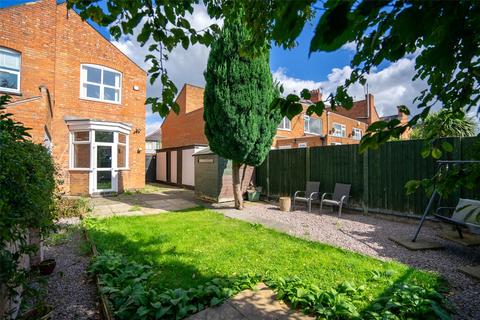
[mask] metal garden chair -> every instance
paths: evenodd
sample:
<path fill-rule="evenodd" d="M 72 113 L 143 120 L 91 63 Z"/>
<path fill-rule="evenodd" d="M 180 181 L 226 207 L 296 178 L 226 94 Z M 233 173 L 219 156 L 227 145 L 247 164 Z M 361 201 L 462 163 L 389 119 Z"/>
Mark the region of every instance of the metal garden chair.
<path fill-rule="evenodd" d="M 307 181 L 306 186 L 306 190 L 304 191 L 297 191 L 294 193 L 293 204 L 292 210 L 296 210 L 295 209 L 296 202 L 303 202 L 307 203 L 308 208 L 308 212 L 311 212 L 311 205 L 312 201 L 317 200 L 318 202 L 319 198 L 319 192 L 320 182 Z"/>
<path fill-rule="evenodd" d="M 348 201 L 350 192 L 351 186 L 350 184 L 346 184 L 336 183 L 333 194 L 331 193 L 324 193 L 321 198 L 320 203 L 320 213 L 322 210 L 323 204 L 325 204 L 339 207 L 338 215 L 341 216 L 342 207 Z M 331 196 L 331 199 L 326 198 Z"/>

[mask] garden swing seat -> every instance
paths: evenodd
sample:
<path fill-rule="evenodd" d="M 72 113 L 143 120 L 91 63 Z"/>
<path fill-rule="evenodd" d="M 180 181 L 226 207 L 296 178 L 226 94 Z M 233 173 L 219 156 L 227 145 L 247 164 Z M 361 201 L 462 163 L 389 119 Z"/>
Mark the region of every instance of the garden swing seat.
<path fill-rule="evenodd" d="M 466 199 L 459 199 L 458 203 L 456 207 L 439 207 L 434 215 L 437 219 L 445 223 L 450 224 L 454 226 L 458 233 L 460 238 L 463 238 L 463 234 L 462 229 L 465 228 L 469 229 L 472 233 L 476 234 L 480 234 L 480 201 L 476 200 Z M 447 211 L 453 211 L 453 213 L 450 217 L 441 213 Z"/>

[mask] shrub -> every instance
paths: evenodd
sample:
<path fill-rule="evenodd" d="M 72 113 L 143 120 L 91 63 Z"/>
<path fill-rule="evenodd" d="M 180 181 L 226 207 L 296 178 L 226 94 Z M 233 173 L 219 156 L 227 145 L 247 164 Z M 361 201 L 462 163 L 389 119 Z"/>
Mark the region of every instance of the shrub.
<path fill-rule="evenodd" d="M 87 213 L 92 211 L 92 208 L 90 204 L 88 199 L 82 197 L 80 198 L 71 198 L 59 195 L 56 200 L 56 204 L 57 218 L 80 217 L 84 217 Z"/>
<path fill-rule="evenodd" d="M 5 285 L 10 296 L 15 296 L 15 288 L 25 283 L 26 271 L 19 267 L 22 255 L 31 253 L 38 249 L 28 244 L 27 237 L 30 228 L 39 230 L 42 235 L 52 228 L 55 214 L 53 194 L 55 189 L 54 165 L 49 153 L 43 146 L 30 142 L 24 138 L 28 136 L 25 127 L 11 119 L 11 114 L 5 113 L 4 106 L 8 101 L 8 96 L 1 96 L 0 101 L 0 233 L 0 283 Z"/>

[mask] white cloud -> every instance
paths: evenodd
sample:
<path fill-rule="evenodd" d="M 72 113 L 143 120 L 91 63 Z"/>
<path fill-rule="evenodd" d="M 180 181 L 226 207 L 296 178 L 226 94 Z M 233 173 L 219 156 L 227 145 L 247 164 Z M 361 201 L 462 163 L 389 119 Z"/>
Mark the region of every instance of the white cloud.
<path fill-rule="evenodd" d="M 381 116 L 395 114 L 397 111 L 396 107 L 400 105 L 405 105 L 411 109 L 412 113 L 417 113 L 418 111 L 414 109 L 413 99 L 419 95 L 422 90 L 426 88 L 426 83 L 420 80 L 414 81 L 411 80 L 415 72 L 415 57 L 401 59 L 398 61 L 379 71 L 374 71 L 367 75 L 367 80 L 369 92 L 375 96 L 375 104 L 379 113 Z M 331 93 L 349 77 L 353 70 L 348 66 L 341 68 L 335 68 L 330 72 L 325 81 L 313 81 L 300 79 L 288 76 L 286 69 L 280 68 L 273 72 L 273 77 L 282 83 L 287 93 L 295 92 L 299 93 L 304 88 L 313 89 L 320 88 L 325 99 Z M 359 100 L 364 99 L 365 93 L 365 88 L 359 84 L 352 86 L 349 90 L 349 94 L 353 96 L 355 100 Z"/>
<path fill-rule="evenodd" d="M 189 83 L 201 86 L 205 84 L 203 73 L 206 67 L 209 53 L 209 48 L 199 44 L 188 47 L 187 51 L 180 46 L 174 49 L 169 55 L 169 59 L 165 64 L 166 68 L 171 79 L 180 91 L 184 83 Z M 123 36 L 117 41 L 112 41 L 113 44 L 139 65 L 147 71 L 150 67 L 144 60 L 146 55 L 149 54 L 148 48 L 151 43 L 147 43 L 145 46 L 141 47 L 136 38 L 143 24 L 141 22 L 134 32 L 133 36 Z M 211 19 L 206 10 L 205 6 L 197 5 L 192 15 L 188 14 L 185 17 L 194 29 L 199 30 L 203 29 L 214 23 L 220 24 L 222 23 Z M 158 114 L 152 114 L 150 106 L 146 106 L 147 110 L 147 133 L 158 129 L 163 120 Z M 147 84 L 147 96 L 161 96 L 162 87 L 158 79 L 154 85 Z"/>

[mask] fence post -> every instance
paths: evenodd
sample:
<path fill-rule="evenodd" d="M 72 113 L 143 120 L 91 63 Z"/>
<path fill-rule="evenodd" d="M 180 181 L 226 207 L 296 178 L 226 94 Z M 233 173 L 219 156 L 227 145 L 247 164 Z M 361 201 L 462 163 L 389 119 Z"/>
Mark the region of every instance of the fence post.
<path fill-rule="evenodd" d="M 309 181 L 310 181 L 310 148 L 308 147 L 306 148 L 305 163 L 305 178 L 306 182 Z"/>
<path fill-rule="evenodd" d="M 269 171 L 269 160 L 271 151 L 269 151 L 267 155 L 267 160 L 266 158 L 267 164 L 267 169 L 266 167 L 267 172 L 266 176 L 267 192 L 267 202 L 269 199 L 270 193 L 270 189 L 269 184 L 270 186 Z"/>
<path fill-rule="evenodd" d="M 366 214 L 368 213 L 368 209 L 369 181 L 368 164 L 369 152 L 368 150 L 364 152 L 363 157 L 363 208 L 363 213 Z"/>

